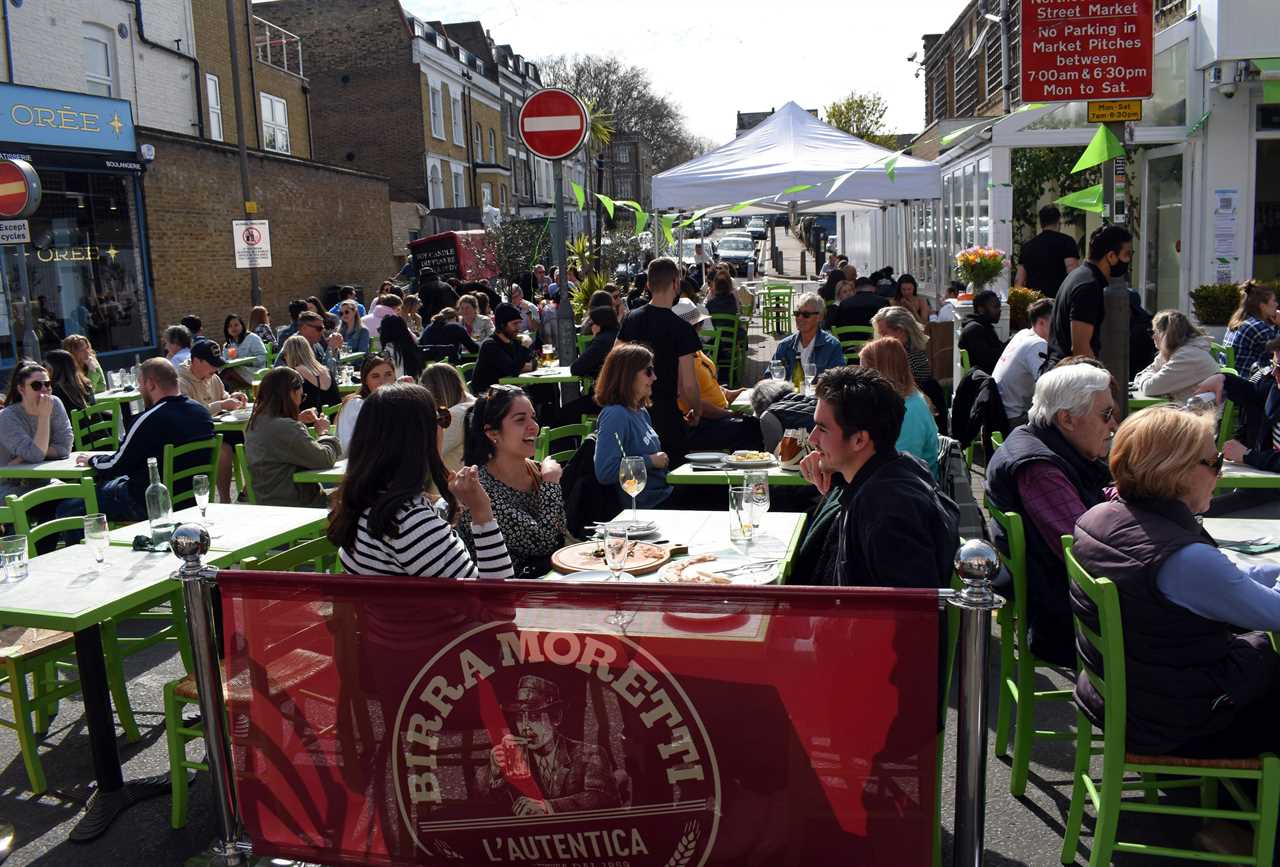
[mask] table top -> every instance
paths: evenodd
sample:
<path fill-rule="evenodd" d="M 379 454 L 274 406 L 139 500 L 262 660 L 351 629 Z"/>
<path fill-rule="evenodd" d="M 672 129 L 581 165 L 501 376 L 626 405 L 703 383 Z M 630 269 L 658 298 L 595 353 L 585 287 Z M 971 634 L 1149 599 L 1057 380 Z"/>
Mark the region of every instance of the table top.
<path fill-rule="evenodd" d="M 210 503 L 206 514 L 212 525 L 208 564 L 218 566 L 234 565 L 249 556 L 259 556 L 274 547 L 307 538 L 316 538 L 328 525 L 327 509 L 243 504 Z M 148 524 L 144 521 L 111 530 L 111 546 L 130 547 L 135 536 L 148 534 Z M 200 523 L 200 513 L 196 506 L 175 511 L 174 516 L 178 523 Z"/>
<path fill-rule="evenodd" d="M 743 390 L 734 400 L 730 405 L 729 409 L 735 413 L 750 415 L 753 414 L 751 403 L 754 389 L 749 387 Z"/>
<path fill-rule="evenodd" d="M 536 369 L 538 370 L 512 377 L 501 378 L 499 383 L 515 385 L 533 385 L 549 383 L 559 383 L 578 382 L 583 378 L 573 375 L 570 371 L 569 366 L 555 366 Z"/>
<path fill-rule="evenodd" d="M 1136 410 L 1163 404 L 1170 403 L 1170 399 L 1166 397 L 1150 397 L 1141 395 L 1137 392 L 1131 389 L 1129 392 L 1128 402 L 1130 410 Z"/>
<path fill-rule="evenodd" d="M 686 463 L 667 474 L 667 482 L 672 485 L 713 485 L 726 486 L 730 480 L 736 483 L 742 483 L 745 472 L 755 468 L 742 469 L 717 467 L 709 469 L 697 468 L 692 463 Z M 804 486 L 812 484 L 803 478 L 799 470 L 785 470 L 777 466 L 766 469 L 770 485 L 785 486 Z"/>
<path fill-rule="evenodd" d="M 95 455 L 108 455 L 112 452 L 100 451 L 92 452 L 73 452 L 69 457 L 30 464 L 20 464 L 0 465 L 0 478 L 19 479 L 37 479 L 50 480 L 54 479 L 77 480 L 92 476 L 94 472 L 93 467 L 76 465 L 76 454 Z"/>
<path fill-rule="evenodd" d="M 107 391 L 95 394 L 94 399 L 94 403 L 129 403 L 142 398 L 141 392 L 133 388 L 127 389 L 111 389 Z"/>
<path fill-rule="evenodd" d="M 339 363 L 344 365 L 351 364 L 355 364 L 362 361 L 368 353 L 362 352 L 349 352 L 339 356 Z"/>
<path fill-rule="evenodd" d="M 213 417 L 213 424 L 215 432 L 234 431 L 244 432 L 246 428 L 249 420 L 248 416 L 238 420 L 233 419 L 224 414 L 220 414 Z M 253 403 L 250 403 L 245 406 L 245 411 L 252 413 Z"/>
<path fill-rule="evenodd" d="M 0 582 L 0 621 L 13 625 L 78 631 L 146 603 L 150 599 L 161 600 L 179 587 L 172 577 L 180 565 L 180 560 L 170 552 L 137 552 L 127 547 L 108 546 L 103 565 L 99 567 L 89 549 L 81 543 L 30 559 L 28 578 L 14 582 Z"/>
<path fill-rule="evenodd" d="M 333 468 L 316 470 L 300 470 L 294 474 L 293 480 L 300 483 L 315 482 L 326 484 L 339 484 L 345 476 L 347 461 L 345 458 L 336 462 Z"/>
<path fill-rule="evenodd" d="M 1280 473 L 1272 473 L 1241 464 L 1229 463 L 1224 463 L 1222 475 L 1215 486 L 1215 491 L 1249 488 L 1280 488 Z"/>
<path fill-rule="evenodd" d="M 224 358 L 223 368 L 235 368 L 249 366 L 256 364 L 264 364 L 256 356 L 244 356 L 235 358 Z"/>

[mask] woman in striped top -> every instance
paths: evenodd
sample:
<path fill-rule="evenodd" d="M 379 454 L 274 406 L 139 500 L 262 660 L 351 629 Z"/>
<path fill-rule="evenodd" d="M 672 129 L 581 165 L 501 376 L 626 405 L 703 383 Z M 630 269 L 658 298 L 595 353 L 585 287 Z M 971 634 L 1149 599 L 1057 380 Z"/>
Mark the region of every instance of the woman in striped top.
<path fill-rule="evenodd" d="M 397 383 L 381 387 L 364 401 L 353 436 L 347 472 L 332 505 L 328 537 L 340 550 L 340 557 L 347 571 L 356 574 L 424 576 L 463 579 L 513 577 L 512 564 L 487 493 L 480 484 L 475 467 L 465 467 L 450 476 L 440 456 L 438 427 L 441 411 L 429 390 L 419 385 Z M 476 555 L 474 560 L 453 526 L 461 507 L 469 512 Z M 438 509 L 425 492 L 429 484 L 442 493 L 443 509 Z"/>

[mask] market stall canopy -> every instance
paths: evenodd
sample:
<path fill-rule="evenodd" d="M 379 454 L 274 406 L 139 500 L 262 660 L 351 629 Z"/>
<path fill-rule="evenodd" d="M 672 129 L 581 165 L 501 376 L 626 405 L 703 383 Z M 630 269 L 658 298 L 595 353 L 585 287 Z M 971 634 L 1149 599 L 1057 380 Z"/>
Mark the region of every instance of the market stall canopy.
<path fill-rule="evenodd" d="M 744 202 L 767 197 L 742 211 L 784 210 L 790 202 L 797 202 L 800 210 L 830 210 L 837 202 L 875 202 L 941 198 L 942 190 L 940 167 L 934 163 L 895 153 L 843 132 L 819 120 L 791 101 L 748 133 L 712 151 L 653 177 L 652 198 L 654 208 L 685 210 Z M 783 191 L 811 184 L 815 187 L 790 193 Z"/>

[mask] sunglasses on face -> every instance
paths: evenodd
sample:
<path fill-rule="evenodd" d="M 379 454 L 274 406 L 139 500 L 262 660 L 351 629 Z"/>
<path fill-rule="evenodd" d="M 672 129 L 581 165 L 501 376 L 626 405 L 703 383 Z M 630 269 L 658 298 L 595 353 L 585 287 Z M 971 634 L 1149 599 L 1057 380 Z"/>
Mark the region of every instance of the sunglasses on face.
<path fill-rule="evenodd" d="M 1108 406 L 1101 414 L 1102 420 L 1106 423 L 1110 423 L 1114 418 L 1116 410 L 1114 406 Z"/>
<path fill-rule="evenodd" d="M 794 316 L 796 318 L 806 318 L 804 319 L 815 317 L 821 315 L 817 312 L 811 311 L 795 311 Z"/>
<path fill-rule="evenodd" d="M 42 391 L 50 386 L 50 382 L 47 380 L 33 380 L 35 379 L 27 381 L 26 386 L 36 391 Z"/>
<path fill-rule="evenodd" d="M 1210 469 L 1217 475 L 1221 475 L 1225 460 L 1223 452 L 1219 451 L 1213 461 L 1202 459 L 1199 462 L 1200 465 Z"/>
<path fill-rule="evenodd" d="M 651 377 L 655 377 L 656 375 L 655 367 L 652 365 L 645 367 L 643 372 L 647 375 Z"/>

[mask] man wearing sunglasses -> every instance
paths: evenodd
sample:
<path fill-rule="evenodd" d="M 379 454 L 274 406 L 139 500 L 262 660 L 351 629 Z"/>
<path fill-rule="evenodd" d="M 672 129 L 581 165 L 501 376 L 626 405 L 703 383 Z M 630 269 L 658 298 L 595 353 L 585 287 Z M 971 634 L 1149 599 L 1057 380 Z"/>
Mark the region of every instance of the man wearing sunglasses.
<path fill-rule="evenodd" d="M 839 340 L 821 326 L 826 307 L 820 295 L 814 292 L 808 292 L 800 296 L 793 314 L 796 332 L 781 341 L 776 348 L 773 359 L 784 363 L 788 379 L 793 377 L 795 364 L 813 364 L 818 375 L 831 368 L 844 365 L 846 360 Z"/>

